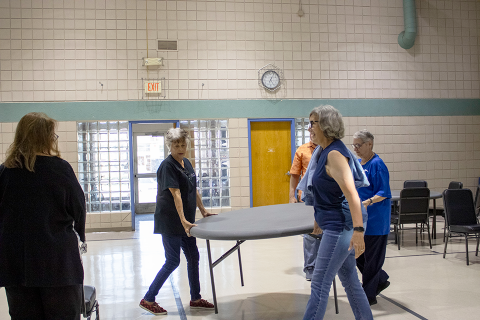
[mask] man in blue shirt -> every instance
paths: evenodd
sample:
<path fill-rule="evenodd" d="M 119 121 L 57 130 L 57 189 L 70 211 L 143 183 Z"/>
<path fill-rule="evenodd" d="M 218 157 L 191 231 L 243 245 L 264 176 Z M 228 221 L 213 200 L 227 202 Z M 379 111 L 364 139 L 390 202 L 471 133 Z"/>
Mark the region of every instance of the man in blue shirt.
<path fill-rule="evenodd" d="M 376 296 L 390 285 L 388 274 L 382 269 L 385 259 L 387 241 L 390 230 L 391 206 L 391 193 L 389 183 L 389 174 L 388 169 L 383 161 L 378 155 L 373 152 L 374 136 L 366 130 L 361 130 L 354 134 L 352 147 L 360 159 L 361 164 L 370 183 L 368 187 L 359 188 L 358 193 L 368 213 L 367 227 L 364 235 L 365 247 L 365 252 L 357 258 L 357 266 L 362 274 L 362 285 L 369 301 L 370 305 L 377 304 Z"/>

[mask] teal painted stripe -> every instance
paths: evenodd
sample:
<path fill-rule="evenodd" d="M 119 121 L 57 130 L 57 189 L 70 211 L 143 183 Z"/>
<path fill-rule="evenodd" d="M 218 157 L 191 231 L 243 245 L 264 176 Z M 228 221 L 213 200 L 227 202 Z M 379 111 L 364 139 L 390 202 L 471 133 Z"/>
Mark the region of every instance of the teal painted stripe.
<path fill-rule="evenodd" d="M 284 118 L 307 117 L 313 108 L 322 104 L 330 104 L 339 109 L 343 116 L 350 117 L 362 116 L 366 117 L 389 116 L 445 116 L 480 115 L 480 99 L 325 99 L 297 100 L 190 100 L 120 101 L 27 103 L 0 103 L 0 122 L 16 122 L 24 115 L 29 112 L 43 112 L 60 121 L 129 120 L 190 119 L 229 118 Z"/>

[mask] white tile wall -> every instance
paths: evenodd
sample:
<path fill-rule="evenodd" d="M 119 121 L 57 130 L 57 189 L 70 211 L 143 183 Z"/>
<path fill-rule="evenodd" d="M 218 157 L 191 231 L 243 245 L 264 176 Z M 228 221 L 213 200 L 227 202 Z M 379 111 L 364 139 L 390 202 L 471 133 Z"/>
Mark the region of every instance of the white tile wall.
<path fill-rule="evenodd" d="M 59 101 L 137 100 L 142 98 L 140 78 L 166 78 L 166 99 L 248 99 L 265 98 L 266 94 L 258 85 L 258 69 L 272 62 L 284 71 L 285 85 L 275 96 L 282 99 L 375 98 L 480 98 L 479 65 L 480 2 L 476 0 L 417 1 L 418 34 L 413 48 L 405 51 L 397 43 L 397 34 L 404 30 L 402 0 L 302 0 L 302 9 L 306 14 L 301 18 L 296 15 L 299 4 L 297 0 L 142 1 L 132 0 L 103 1 L 93 0 L 76 1 L 70 0 L 0 0 L 0 102 Z M 376 135 L 375 151 L 382 156 L 390 170 L 392 188 L 399 189 L 405 179 L 426 179 L 432 189 L 440 191 L 452 180 L 462 181 L 466 187 L 475 188 L 480 171 L 480 117 L 375 117 L 345 118 L 347 130 L 346 144 L 356 130 L 366 128 Z M 229 119 L 232 209 L 250 206 L 247 119 Z M 61 122 L 58 129 L 60 149 L 64 158 L 77 168 L 75 122 Z M 131 213 L 115 213 L 106 215 L 88 214 L 87 224 L 89 228 L 130 227 Z M 0 162 L 13 139 L 16 123 L 0 123 Z M 156 39 L 178 40 L 178 52 L 156 52 Z M 141 57 L 165 57 L 165 66 L 147 69 L 141 66 Z"/>
<path fill-rule="evenodd" d="M 480 98 L 479 70 L 480 2 L 476 0 L 416 1 L 418 31 L 414 47 L 406 51 L 397 44 L 398 34 L 404 30 L 402 0 L 302 0 L 303 17 L 298 17 L 299 0 L 255 0 L 155 1 L 119 0 L 115 1 L 31 0 L 26 1 L 0 0 L 0 102 L 35 101 L 134 100 L 143 98 L 141 78 L 166 78 L 165 93 L 167 99 L 240 99 L 265 98 L 266 93 L 258 85 L 258 69 L 271 62 L 284 70 L 285 86 L 275 96 L 283 98 Z M 178 52 L 157 52 L 156 39 L 178 40 Z M 165 57 L 164 67 L 142 67 L 141 57 Z"/>

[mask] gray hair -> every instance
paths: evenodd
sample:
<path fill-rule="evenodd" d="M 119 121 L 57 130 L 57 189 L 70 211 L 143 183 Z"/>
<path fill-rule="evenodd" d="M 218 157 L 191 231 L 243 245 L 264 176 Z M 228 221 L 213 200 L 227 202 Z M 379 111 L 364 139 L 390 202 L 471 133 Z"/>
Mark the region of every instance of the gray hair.
<path fill-rule="evenodd" d="M 341 114 L 333 106 L 329 105 L 322 105 L 315 108 L 311 111 L 310 116 L 314 116 L 318 118 L 318 124 L 324 135 L 327 139 L 331 139 L 338 140 L 343 138 L 345 133 L 345 129 L 343 120 Z"/>
<path fill-rule="evenodd" d="M 171 145 L 176 142 L 181 142 L 185 141 L 188 145 L 190 141 L 189 135 L 187 131 L 185 129 L 177 128 L 172 128 L 168 130 L 166 135 L 165 136 L 165 143 L 169 150 L 171 149 Z"/>
<path fill-rule="evenodd" d="M 364 143 L 368 142 L 372 142 L 372 147 L 374 142 L 374 137 L 372 133 L 365 129 L 362 130 L 358 131 L 353 135 L 354 140 L 355 139 L 361 139 Z"/>

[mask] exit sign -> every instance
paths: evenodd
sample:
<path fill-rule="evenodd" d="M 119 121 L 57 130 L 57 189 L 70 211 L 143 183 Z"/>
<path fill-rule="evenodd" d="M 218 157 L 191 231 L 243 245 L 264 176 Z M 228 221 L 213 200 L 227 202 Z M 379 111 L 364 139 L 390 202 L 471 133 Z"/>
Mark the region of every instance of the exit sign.
<path fill-rule="evenodd" d="M 161 83 L 159 82 L 145 82 L 145 93 L 161 93 Z"/>

